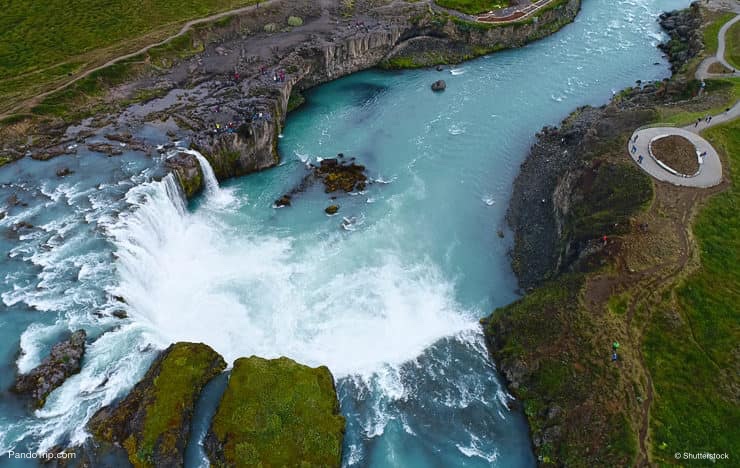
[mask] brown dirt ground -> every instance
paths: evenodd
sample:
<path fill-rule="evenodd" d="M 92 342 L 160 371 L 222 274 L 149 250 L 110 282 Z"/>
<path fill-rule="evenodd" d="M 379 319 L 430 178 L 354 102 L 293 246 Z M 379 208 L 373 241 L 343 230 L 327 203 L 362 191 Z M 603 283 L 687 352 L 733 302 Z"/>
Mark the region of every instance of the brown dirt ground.
<path fill-rule="evenodd" d="M 669 167 L 682 174 L 689 175 L 695 174 L 699 170 L 699 166 L 696 153 L 696 148 L 690 141 L 683 137 L 675 135 L 671 135 L 651 142 L 651 149 L 654 156 Z"/>

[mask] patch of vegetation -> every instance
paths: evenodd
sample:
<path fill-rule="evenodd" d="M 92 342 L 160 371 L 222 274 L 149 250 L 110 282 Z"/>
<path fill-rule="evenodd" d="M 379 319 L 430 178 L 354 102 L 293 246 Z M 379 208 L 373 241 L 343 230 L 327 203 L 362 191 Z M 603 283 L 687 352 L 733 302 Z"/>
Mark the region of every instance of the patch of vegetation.
<path fill-rule="evenodd" d="M 301 17 L 293 16 L 289 16 L 287 20 L 287 24 L 292 27 L 298 27 L 303 25 L 303 20 Z"/>
<path fill-rule="evenodd" d="M 703 41 L 707 55 L 712 55 L 716 54 L 718 47 L 718 35 L 719 31 L 724 24 L 736 15 L 733 13 L 724 13 L 712 21 L 703 31 Z"/>
<path fill-rule="evenodd" d="M 622 316 L 626 313 L 629 303 L 629 295 L 625 294 L 615 294 L 610 297 L 607 304 L 609 311 L 613 314 Z"/>
<path fill-rule="evenodd" d="M 381 63 L 382 68 L 399 70 L 402 69 L 409 69 L 420 68 L 424 66 L 416 61 L 415 57 L 409 56 L 395 56 Z"/>
<path fill-rule="evenodd" d="M 614 164 L 604 163 L 585 171 L 578 185 L 578 189 L 572 199 L 570 211 L 566 219 L 566 227 L 571 240 L 579 241 L 599 238 L 606 234 L 622 233 L 629 228 L 629 217 L 647 205 L 653 196 L 652 183 L 649 176 L 632 164 Z"/>
<path fill-rule="evenodd" d="M 680 126 L 688 125 L 709 114 L 714 115 L 720 114 L 733 105 L 740 96 L 740 78 L 726 78 L 718 79 L 706 80 L 706 87 L 705 92 L 716 96 L 712 102 L 719 103 L 700 110 L 687 110 L 685 106 L 671 107 L 661 107 L 659 110 L 659 122 L 670 123 Z"/>
<path fill-rule="evenodd" d="M 673 452 L 684 452 L 688 446 L 692 452 L 711 452 L 728 453 L 731 461 L 740 457 L 740 408 L 736 390 L 740 384 L 738 364 L 736 356 L 740 333 L 740 267 L 740 219 L 737 215 L 740 202 L 740 122 L 736 120 L 729 124 L 710 129 L 704 133 L 709 141 L 725 155 L 733 183 L 729 190 L 710 199 L 697 217 L 693 230 L 700 248 L 701 268 L 685 280 L 660 306 L 657 318 L 652 321 L 644 346 L 656 393 L 656 398 L 651 415 L 655 457 L 662 462 L 673 463 Z"/>
<path fill-rule="evenodd" d="M 474 15 L 510 6 L 512 2 L 509 0 L 436 0 L 436 3 L 440 6 L 458 11 L 467 14 Z"/>
<path fill-rule="evenodd" d="M 149 467 L 162 463 L 166 465 L 181 458 L 184 445 L 183 433 L 187 434 L 195 402 L 206 383 L 225 369 L 226 365 L 222 358 L 208 346 L 200 343 L 176 343 L 168 348 L 150 368 L 144 378 L 121 403 L 112 408 L 104 408 L 93 417 L 90 423 L 90 430 L 97 438 L 122 445 L 126 450 L 133 465 L 137 467 Z"/>
<path fill-rule="evenodd" d="M 620 320 L 610 315 L 604 315 L 605 323 L 593 318 L 580 302 L 586 276 L 578 274 L 569 274 L 544 284 L 517 302 L 495 311 L 483 324 L 491 352 L 503 373 L 514 384 L 509 388 L 523 403 L 537 452 L 545 466 L 629 466 L 636 455 L 635 432 L 630 421 L 622 414 L 625 404 L 622 386 L 626 380 L 608 359 L 608 344 L 601 341 L 598 330 L 610 327 L 609 320 Z"/>
<path fill-rule="evenodd" d="M 70 3 L 59 0 L 40 3 L 26 0 L 9 3 L 0 17 L 0 96 L 3 108 L 10 108 L 18 101 L 36 95 L 62 84 L 79 73 L 114 57 L 145 46 L 174 34 L 185 21 L 252 4 L 258 0 L 210 0 L 183 3 L 172 0 L 159 0 L 155 2 L 110 4 L 101 0 L 81 0 Z M 159 54 L 168 55 L 175 50 L 178 54 L 193 48 L 180 46 L 194 33 L 190 33 L 158 48 Z M 58 108 L 42 105 L 34 113 L 61 116 L 62 112 Z M 227 18 L 216 21 L 222 24 Z M 160 65 L 154 60 L 153 65 Z"/>
<path fill-rule="evenodd" d="M 299 364 L 287 358 L 268 360 L 253 356 L 236 360 L 226 389 L 212 423 L 210 437 L 215 437 L 220 450 L 216 454 L 210 453 L 212 465 L 241 467 L 262 466 L 295 466 L 298 460 L 303 467 L 338 467 L 341 462 L 341 452 L 344 429 L 344 419 L 340 414 L 332 376 L 326 367 L 312 368 Z"/>
<path fill-rule="evenodd" d="M 306 102 L 305 96 L 299 91 L 293 90 L 289 98 L 287 106 L 287 113 L 294 111 Z"/>
<path fill-rule="evenodd" d="M 725 58 L 736 70 L 740 68 L 740 22 L 737 22 L 729 28 L 726 34 L 726 45 Z"/>

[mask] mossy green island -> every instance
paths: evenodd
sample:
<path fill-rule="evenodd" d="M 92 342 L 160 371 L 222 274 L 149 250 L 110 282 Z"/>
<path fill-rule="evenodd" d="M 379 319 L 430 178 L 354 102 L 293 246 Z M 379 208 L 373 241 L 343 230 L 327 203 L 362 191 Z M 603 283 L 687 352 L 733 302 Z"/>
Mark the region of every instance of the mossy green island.
<path fill-rule="evenodd" d="M 339 404 L 335 393 L 333 377 L 326 367 L 310 368 L 287 358 L 270 360 L 254 357 L 236 359 L 230 376 L 228 385 L 215 415 L 205 444 L 212 465 L 218 467 L 279 467 L 283 466 L 324 467 L 340 466 L 345 420 L 339 413 Z"/>

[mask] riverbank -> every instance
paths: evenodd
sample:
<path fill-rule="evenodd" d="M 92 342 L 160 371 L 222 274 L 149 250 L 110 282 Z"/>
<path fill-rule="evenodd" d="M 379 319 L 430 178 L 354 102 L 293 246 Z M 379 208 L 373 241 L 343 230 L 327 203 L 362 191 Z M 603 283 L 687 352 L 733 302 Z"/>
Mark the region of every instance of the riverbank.
<path fill-rule="evenodd" d="M 694 452 L 729 453 L 730 460 L 737 456 L 732 443 L 737 412 L 737 364 L 730 357 L 738 337 L 735 289 L 738 283 L 736 262 L 717 268 L 722 250 L 729 260 L 737 227 L 732 214 L 717 215 L 737 195 L 726 179 L 714 189 L 685 188 L 650 180 L 624 152 L 633 129 L 668 119 L 686 125 L 697 115 L 717 114 L 738 100 L 737 83 L 730 80 L 707 81 L 703 93 L 693 73 L 701 59 L 700 30 L 711 27 L 716 14 L 695 7 L 663 16 L 660 21 L 672 36 L 667 50 L 675 72 L 672 79 L 657 83 L 642 83 L 615 96 L 611 103 L 600 108 L 579 108 L 557 127 L 543 129 L 516 179 L 508 217 L 516 238 L 512 264 L 527 295 L 522 300 L 494 312 L 484 325 L 490 351 L 513 393 L 522 400 L 540 462 L 546 465 L 591 466 L 618 466 L 677 463 L 673 453 Z M 724 165 L 736 176 L 737 120 L 705 132 L 704 136 L 719 150 Z"/>
<path fill-rule="evenodd" d="M 71 151 L 69 142 L 83 143 L 91 134 L 111 128 L 119 132 L 134 132 L 145 123 L 158 125 L 172 134 L 172 140 L 188 140 L 205 154 L 221 180 L 274 166 L 278 162 L 277 143 L 289 107 L 294 108 L 301 91 L 336 78 L 379 65 L 391 68 L 455 63 L 502 49 L 518 46 L 550 34 L 574 19 L 580 7 L 580 0 L 568 0 L 542 12 L 539 17 L 501 25 L 475 24 L 429 8 L 426 2 L 353 2 L 351 6 L 331 1 L 297 3 L 278 0 L 191 32 L 172 44 L 166 44 L 91 75 L 49 96 L 29 111 L 5 118 L 0 132 L 4 145 L 0 157 L 4 164 L 25 156 L 44 159 Z M 148 142 L 145 151 L 165 142 Z M 72 121 L 80 121 L 80 125 L 67 127 Z"/>

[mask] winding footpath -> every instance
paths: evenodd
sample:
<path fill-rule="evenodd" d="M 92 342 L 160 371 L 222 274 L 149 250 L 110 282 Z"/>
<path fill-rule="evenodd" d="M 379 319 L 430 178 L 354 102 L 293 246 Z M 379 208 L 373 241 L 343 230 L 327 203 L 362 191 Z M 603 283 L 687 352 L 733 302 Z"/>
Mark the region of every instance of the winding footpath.
<path fill-rule="evenodd" d="M 725 37 L 728 30 L 736 23 L 740 20 L 740 11 L 736 16 L 723 25 L 718 34 L 718 46 L 716 55 L 706 58 L 699 66 L 696 72 L 695 77 L 700 80 L 715 78 L 740 77 L 740 72 L 725 59 L 726 41 Z M 709 73 L 709 67 L 715 63 L 719 63 L 727 69 L 733 71 L 730 73 Z"/>
<path fill-rule="evenodd" d="M 258 3 L 222 12 L 205 17 L 192 20 L 186 22 L 177 33 L 158 42 L 150 44 L 136 51 L 113 58 L 98 66 L 86 70 L 77 75 L 72 79 L 54 88 L 37 95 L 32 98 L 20 103 L 16 106 L 0 116 L 5 117 L 14 113 L 25 107 L 30 108 L 41 102 L 42 99 L 50 95 L 66 88 L 78 81 L 89 76 L 93 73 L 120 62 L 147 52 L 153 48 L 166 44 L 177 38 L 182 36 L 195 26 L 206 23 L 216 21 L 223 18 L 248 12 L 263 6 L 271 4 L 279 0 L 265 0 Z"/>
<path fill-rule="evenodd" d="M 740 101 L 735 103 L 732 107 L 717 115 L 705 118 L 682 128 L 663 126 L 639 128 L 632 135 L 628 143 L 627 150 L 634 161 L 646 172 L 656 179 L 676 185 L 689 187 L 706 188 L 718 185 L 722 180 L 722 165 L 718 154 L 711 144 L 699 135 L 701 131 L 716 125 L 720 125 L 740 117 Z M 701 154 L 699 172 L 693 176 L 685 176 L 671 172 L 661 165 L 652 153 L 650 144 L 655 140 L 668 136 L 680 136 L 690 141 L 696 148 L 697 154 Z M 740 77 L 740 73 L 731 66 L 725 59 L 726 42 L 725 37 L 728 30 L 740 20 L 740 6 L 736 2 L 732 10 L 739 14 L 723 25 L 718 34 L 718 47 L 717 54 L 704 60 L 696 71 L 695 77 L 699 80 L 732 77 Z M 708 72 L 709 66 L 717 61 L 734 72 L 726 74 L 713 74 Z"/>

